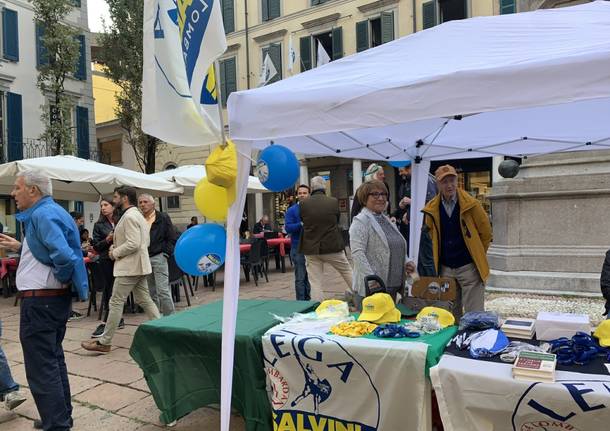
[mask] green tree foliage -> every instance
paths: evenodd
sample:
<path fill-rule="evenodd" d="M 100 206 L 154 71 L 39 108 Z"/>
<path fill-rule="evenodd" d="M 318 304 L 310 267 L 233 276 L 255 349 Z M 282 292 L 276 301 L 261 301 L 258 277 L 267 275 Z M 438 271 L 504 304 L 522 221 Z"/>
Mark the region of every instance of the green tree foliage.
<path fill-rule="evenodd" d="M 64 88 L 66 79 L 75 73 L 79 56 L 78 30 L 64 23 L 65 17 L 74 7 L 73 0 L 31 0 L 36 21 L 44 33 L 41 39 L 41 49 L 38 53 L 40 60 L 37 84 L 42 93 L 48 97 L 49 105 L 45 104 L 41 106 L 42 111 L 41 118 L 46 127 L 41 137 L 51 147 L 53 154 L 72 154 L 74 150 L 72 140 L 72 124 L 71 113 L 74 104 Z"/>
<path fill-rule="evenodd" d="M 100 61 L 104 66 L 104 72 L 121 90 L 116 96 L 117 105 L 115 111 L 120 124 L 126 133 L 126 141 L 134 150 L 138 164 L 145 173 L 155 173 L 155 162 L 156 154 L 160 141 L 155 137 L 145 134 L 141 128 L 142 99 L 143 49 L 143 0 L 107 0 L 111 21 L 108 25 L 104 25 L 106 31 L 98 36 L 101 47 Z"/>

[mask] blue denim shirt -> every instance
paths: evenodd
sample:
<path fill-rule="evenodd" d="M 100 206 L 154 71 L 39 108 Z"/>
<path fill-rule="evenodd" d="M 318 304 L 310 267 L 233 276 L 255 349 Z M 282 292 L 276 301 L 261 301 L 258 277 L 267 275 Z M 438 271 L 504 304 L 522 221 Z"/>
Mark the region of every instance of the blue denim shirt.
<path fill-rule="evenodd" d="M 24 224 L 27 243 L 33 255 L 39 262 L 52 268 L 54 276 L 62 283 L 72 282 L 74 289 L 81 300 L 86 300 L 88 296 L 88 279 L 81 249 L 80 238 L 76 224 L 70 215 L 49 196 L 45 196 L 28 209 L 16 215 L 16 219 Z"/>

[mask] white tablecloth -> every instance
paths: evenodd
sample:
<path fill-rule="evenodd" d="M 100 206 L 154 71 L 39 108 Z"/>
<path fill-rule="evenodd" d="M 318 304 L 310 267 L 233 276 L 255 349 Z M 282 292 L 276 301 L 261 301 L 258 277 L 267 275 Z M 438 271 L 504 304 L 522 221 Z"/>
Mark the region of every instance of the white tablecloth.
<path fill-rule="evenodd" d="M 556 383 L 539 383 L 514 380 L 511 373 L 511 365 L 481 361 L 444 355 L 438 365 L 430 369 L 430 377 L 438 400 L 441 417 L 446 431 L 598 431 L 610 429 L 610 375 L 593 375 L 556 371 Z"/>
<path fill-rule="evenodd" d="M 262 339 L 269 394 L 273 411 L 275 430 L 292 431 L 312 430 L 389 431 L 415 430 L 426 431 L 431 429 L 430 417 L 430 384 L 425 375 L 425 364 L 427 347 L 426 343 L 362 339 L 354 339 L 323 334 L 319 331 L 308 334 L 304 331 L 288 330 L 279 326 L 270 330 Z"/>

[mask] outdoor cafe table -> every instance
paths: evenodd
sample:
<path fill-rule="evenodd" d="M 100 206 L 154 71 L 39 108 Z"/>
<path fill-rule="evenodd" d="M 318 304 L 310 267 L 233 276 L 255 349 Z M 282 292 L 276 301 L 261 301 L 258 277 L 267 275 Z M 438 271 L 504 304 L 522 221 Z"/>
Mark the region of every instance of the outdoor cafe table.
<path fill-rule="evenodd" d="M 163 423 L 170 423 L 201 407 L 220 403 L 221 346 L 222 328 L 222 301 L 217 301 L 142 324 L 136 331 L 130 353 L 142 370 L 156 404 L 161 412 L 160 419 Z M 254 300 L 240 300 L 238 305 L 233 380 L 232 406 L 244 417 L 247 431 L 268 431 L 272 429 L 271 412 L 267 396 L 261 342 L 261 336 L 278 322 L 273 315 L 288 316 L 296 312 L 310 312 L 318 303 L 307 301 Z"/>
<path fill-rule="evenodd" d="M 366 431 L 402 430 L 427 431 L 431 429 L 432 410 L 431 387 L 427 377 L 429 368 L 437 364 L 443 354 L 445 347 L 457 330 L 455 326 L 444 329 L 434 335 L 424 335 L 418 338 L 379 338 L 371 334 L 363 337 L 352 338 L 329 334 L 324 324 L 296 323 L 289 322 L 270 329 L 263 337 L 263 350 L 267 375 L 270 381 L 270 397 L 273 411 L 274 429 L 299 430 L 314 430 L 345 429 Z"/>
<path fill-rule="evenodd" d="M 278 247 L 278 260 L 276 260 L 276 264 L 279 260 L 281 267 L 281 272 L 285 274 L 285 266 L 286 246 L 291 246 L 291 239 L 286 237 L 282 238 L 274 238 L 266 239 L 267 243 L 269 247 Z M 251 243 L 241 243 L 240 246 L 240 254 L 248 253 L 251 248 Z"/>

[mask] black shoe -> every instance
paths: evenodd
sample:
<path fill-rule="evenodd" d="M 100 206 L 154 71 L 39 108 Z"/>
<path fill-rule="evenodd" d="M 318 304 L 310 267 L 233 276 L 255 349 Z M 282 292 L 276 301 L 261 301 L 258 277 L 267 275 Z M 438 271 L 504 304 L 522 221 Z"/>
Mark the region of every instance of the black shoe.
<path fill-rule="evenodd" d="M 75 311 L 71 311 L 69 316 L 68 321 L 72 321 L 79 320 L 84 318 L 84 315 Z"/>
<path fill-rule="evenodd" d="M 43 425 L 41 420 L 39 419 L 35 419 L 33 423 L 34 430 L 35 429 L 43 429 Z M 74 420 L 70 419 L 70 426 L 72 429 L 73 425 L 73 421 Z"/>
<path fill-rule="evenodd" d="M 122 317 L 118 325 L 117 329 L 124 329 L 125 327 L 125 323 L 123 318 Z"/>
<path fill-rule="evenodd" d="M 91 338 L 99 338 L 103 335 L 105 328 L 105 324 L 103 323 L 99 325 L 98 326 L 94 332 L 92 333 Z"/>

